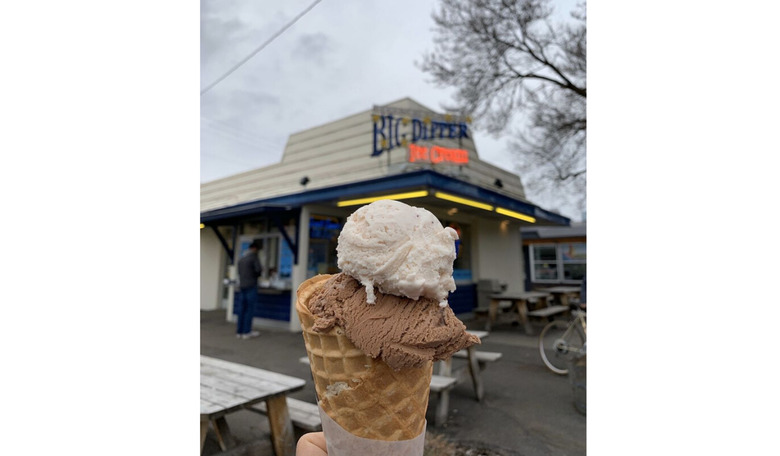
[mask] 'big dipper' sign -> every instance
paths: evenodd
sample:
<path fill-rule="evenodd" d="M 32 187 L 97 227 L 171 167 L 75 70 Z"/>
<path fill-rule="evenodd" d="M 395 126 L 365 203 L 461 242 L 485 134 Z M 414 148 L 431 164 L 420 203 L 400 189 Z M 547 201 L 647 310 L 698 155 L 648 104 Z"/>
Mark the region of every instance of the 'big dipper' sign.
<path fill-rule="evenodd" d="M 449 149 L 437 146 L 431 147 L 430 153 L 424 152 L 420 149 L 427 149 L 420 146 L 412 147 L 416 142 L 424 140 L 469 138 L 467 122 L 434 121 L 427 117 L 422 119 L 406 116 L 394 116 L 390 114 L 380 115 L 374 114 L 372 118 L 373 122 L 373 147 L 372 156 L 378 156 L 397 147 L 403 147 L 410 146 L 410 161 L 417 161 L 425 156 L 435 163 L 443 161 L 458 163 L 464 163 L 468 161 L 468 152 L 461 149 Z"/>

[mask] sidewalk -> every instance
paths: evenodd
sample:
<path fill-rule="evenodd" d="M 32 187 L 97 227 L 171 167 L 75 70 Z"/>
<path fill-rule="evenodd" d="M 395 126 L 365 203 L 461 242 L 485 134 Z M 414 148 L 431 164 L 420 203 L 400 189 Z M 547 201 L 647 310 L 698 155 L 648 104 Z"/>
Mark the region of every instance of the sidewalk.
<path fill-rule="evenodd" d="M 483 374 L 485 397 L 481 403 L 476 400 L 472 386 L 467 383 L 457 385 L 451 392 L 447 424 L 436 427 L 431 425 L 435 403 L 433 397 L 429 406 L 428 433 L 442 436 L 452 443 L 484 450 L 473 454 L 517 456 L 585 455 L 586 418 L 574 409 L 568 377 L 553 374 L 546 369 L 538 354 L 535 337 L 525 335 L 520 327 L 507 324 L 497 324 L 480 346 L 481 350 L 501 352 L 503 357 L 487 367 Z M 298 361 L 306 352 L 301 334 L 282 330 L 260 329 L 262 335 L 256 339 L 240 340 L 235 338 L 235 325 L 225 321 L 225 310 L 201 312 L 201 354 L 270 370 L 309 380 L 304 389 L 290 395 L 294 398 L 314 403 L 316 399 L 309 367 Z M 265 417 L 246 411 L 229 414 L 227 419 L 240 448 L 222 454 L 210 430 L 203 455 L 273 455 L 269 439 L 268 423 Z M 471 329 L 483 329 L 484 320 L 463 321 Z"/>

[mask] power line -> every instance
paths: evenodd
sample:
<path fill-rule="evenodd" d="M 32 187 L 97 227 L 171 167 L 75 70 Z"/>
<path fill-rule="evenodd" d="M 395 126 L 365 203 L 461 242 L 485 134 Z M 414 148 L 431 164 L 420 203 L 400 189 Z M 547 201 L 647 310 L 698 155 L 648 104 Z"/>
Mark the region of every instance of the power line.
<path fill-rule="evenodd" d="M 259 134 L 253 130 L 252 134 L 248 132 L 246 128 L 240 128 L 233 124 L 225 121 L 224 120 L 214 119 L 210 117 L 207 117 L 201 114 L 200 118 L 202 126 L 204 120 L 218 125 L 225 128 L 228 128 L 233 131 L 251 137 L 256 138 L 259 140 L 278 145 L 280 142 L 276 139 L 270 139 L 273 137 L 267 135 Z"/>
<path fill-rule="evenodd" d="M 254 132 L 250 133 L 243 129 L 224 121 L 211 118 L 201 115 L 201 126 L 217 130 L 221 130 L 259 142 L 263 142 L 274 147 L 280 147 L 284 145 L 284 142 L 277 139 L 271 139 L 271 138 Z M 214 125 L 203 124 L 205 123 L 202 121 L 210 122 L 214 124 Z"/>
<path fill-rule="evenodd" d="M 234 66 L 218 79 L 200 91 L 201 96 L 212 88 L 253 57 L 290 27 L 321 1 L 322 0 L 315 0 L 311 5 L 304 10 L 290 22 L 272 36 L 246 57 Z"/>
<path fill-rule="evenodd" d="M 219 127 L 211 125 L 202 125 L 206 130 L 201 131 L 212 131 L 234 141 L 237 141 L 249 147 L 258 149 L 261 148 L 277 150 L 283 150 L 282 144 L 267 142 L 264 144 L 260 144 L 260 140 L 245 135 L 241 135 Z"/>
<path fill-rule="evenodd" d="M 201 155 L 205 155 L 217 158 L 223 161 L 227 160 L 235 164 L 240 165 L 243 167 L 252 167 L 256 168 L 261 165 L 257 162 L 251 162 L 237 159 L 233 156 L 227 156 L 224 154 L 214 152 L 210 152 L 201 150 Z"/>

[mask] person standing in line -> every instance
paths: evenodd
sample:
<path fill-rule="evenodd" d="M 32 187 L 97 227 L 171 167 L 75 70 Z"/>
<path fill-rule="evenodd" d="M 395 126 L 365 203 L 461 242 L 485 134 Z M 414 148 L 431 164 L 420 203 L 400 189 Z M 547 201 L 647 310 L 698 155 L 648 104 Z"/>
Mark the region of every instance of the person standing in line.
<path fill-rule="evenodd" d="M 241 258 L 238 264 L 239 282 L 239 287 L 238 298 L 236 302 L 238 316 L 237 325 L 237 337 L 243 339 L 247 339 L 259 336 L 260 332 L 252 330 L 252 322 L 255 309 L 259 301 L 258 286 L 258 279 L 261 275 L 262 271 L 262 267 L 258 257 L 258 251 L 262 246 L 262 241 L 256 238 L 249 247 L 249 251 Z"/>

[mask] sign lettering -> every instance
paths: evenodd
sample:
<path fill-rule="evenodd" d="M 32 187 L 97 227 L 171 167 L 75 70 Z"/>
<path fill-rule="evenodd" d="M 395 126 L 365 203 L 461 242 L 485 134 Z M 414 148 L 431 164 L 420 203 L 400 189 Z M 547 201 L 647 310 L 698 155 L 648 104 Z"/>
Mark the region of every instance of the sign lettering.
<path fill-rule="evenodd" d="M 406 117 L 395 117 L 391 115 L 373 115 L 373 147 L 372 156 L 378 156 L 397 147 L 404 147 L 422 140 L 469 138 L 468 127 L 465 122 L 454 123 L 450 122 L 434 121 L 427 117 L 423 119 Z"/>
<path fill-rule="evenodd" d="M 445 162 L 459 164 L 464 164 L 468 163 L 468 151 L 463 149 L 456 149 L 446 148 L 439 146 L 426 147 L 413 144 L 409 144 L 409 162 L 413 163 L 418 162 L 440 163 Z"/>

